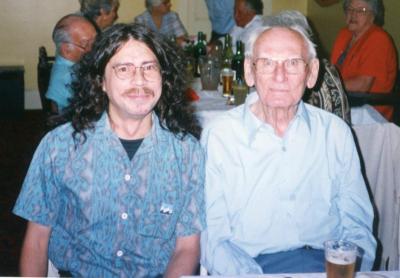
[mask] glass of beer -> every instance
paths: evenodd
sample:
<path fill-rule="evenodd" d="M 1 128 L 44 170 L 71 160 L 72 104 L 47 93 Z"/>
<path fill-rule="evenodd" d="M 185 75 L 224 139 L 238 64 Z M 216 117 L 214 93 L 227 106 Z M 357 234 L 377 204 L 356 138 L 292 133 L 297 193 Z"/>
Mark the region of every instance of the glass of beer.
<path fill-rule="evenodd" d="M 225 69 L 222 69 L 221 73 L 223 88 L 223 96 L 225 97 L 229 97 L 232 93 L 232 89 L 234 73 L 232 69 L 227 68 L 223 68 Z"/>
<path fill-rule="evenodd" d="M 354 276 L 356 260 L 358 252 L 356 245 L 348 241 L 342 240 L 329 240 L 324 243 L 325 257 L 327 278 L 353 278 Z"/>

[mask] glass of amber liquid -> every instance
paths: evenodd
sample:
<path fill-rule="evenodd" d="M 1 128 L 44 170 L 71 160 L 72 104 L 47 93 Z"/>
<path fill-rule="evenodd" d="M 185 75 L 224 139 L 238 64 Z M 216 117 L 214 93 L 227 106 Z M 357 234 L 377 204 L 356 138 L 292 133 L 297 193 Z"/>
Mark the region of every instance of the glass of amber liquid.
<path fill-rule="evenodd" d="M 225 97 L 230 97 L 232 93 L 233 80 L 234 74 L 233 70 L 228 68 L 224 68 L 221 72 L 223 95 Z"/>
<path fill-rule="evenodd" d="M 329 240 L 324 242 L 325 258 L 325 262 L 326 268 L 327 278 L 353 278 L 355 271 L 355 266 L 358 252 L 356 245 L 348 241 L 342 240 Z"/>

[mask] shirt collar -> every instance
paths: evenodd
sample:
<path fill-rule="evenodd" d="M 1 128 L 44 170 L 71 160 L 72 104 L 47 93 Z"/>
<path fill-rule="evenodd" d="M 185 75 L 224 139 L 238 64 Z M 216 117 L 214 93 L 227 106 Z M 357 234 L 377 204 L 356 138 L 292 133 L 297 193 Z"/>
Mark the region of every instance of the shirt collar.
<path fill-rule="evenodd" d="M 255 15 L 250 22 L 247 23 L 243 28 L 245 29 L 251 26 L 258 21 L 262 20 L 262 17 L 259 15 Z"/>
<path fill-rule="evenodd" d="M 242 115 L 242 120 L 247 131 L 248 137 L 248 143 L 252 142 L 256 135 L 258 131 L 262 128 L 268 129 L 272 132 L 274 132 L 273 128 L 268 124 L 263 122 L 255 116 L 251 110 L 251 105 L 255 103 L 259 99 L 258 95 L 256 91 L 254 91 L 247 97 L 245 102 L 243 106 Z M 310 121 L 309 114 L 305 105 L 302 100 L 301 102 L 300 100 L 296 114 L 293 119 L 289 125 L 288 131 L 294 123 L 297 122 L 303 123 L 306 127 L 308 132 L 311 133 L 311 126 Z"/>
<path fill-rule="evenodd" d="M 74 62 L 67 59 L 66 59 L 60 55 L 56 55 L 56 59 L 55 63 L 64 65 L 71 66 L 75 64 Z"/>
<path fill-rule="evenodd" d="M 165 133 L 163 128 L 161 127 L 158 116 L 153 111 L 151 115 L 152 117 L 152 125 L 150 133 L 144 138 L 142 145 L 145 146 L 149 146 L 158 145 L 159 142 L 165 140 Z M 105 134 L 109 133 L 108 134 L 113 137 L 118 138 L 118 135 L 112 130 L 109 116 L 107 112 L 104 112 L 99 120 L 96 124 L 95 129 L 95 131 L 102 132 Z M 150 144 L 147 143 L 150 142 Z"/>

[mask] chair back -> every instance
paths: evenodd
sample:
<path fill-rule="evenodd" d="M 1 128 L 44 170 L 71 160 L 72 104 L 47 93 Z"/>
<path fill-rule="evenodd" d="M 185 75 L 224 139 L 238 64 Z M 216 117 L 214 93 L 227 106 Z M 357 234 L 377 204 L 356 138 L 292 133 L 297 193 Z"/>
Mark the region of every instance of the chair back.
<path fill-rule="evenodd" d="M 48 115 L 52 114 L 51 113 L 51 105 L 50 101 L 45 96 L 48 88 L 51 72 L 52 67 L 54 62 L 54 56 L 48 56 L 45 46 L 39 46 L 39 56 L 37 68 L 37 76 L 38 88 L 43 111 Z"/>
<path fill-rule="evenodd" d="M 308 103 L 337 115 L 349 124 L 351 123 L 350 114 L 350 107 L 346 92 L 339 74 L 335 66 L 330 63 L 327 59 L 322 59 L 319 77 L 316 85 L 311 91 L 304 95 L 303 100 Z"/>

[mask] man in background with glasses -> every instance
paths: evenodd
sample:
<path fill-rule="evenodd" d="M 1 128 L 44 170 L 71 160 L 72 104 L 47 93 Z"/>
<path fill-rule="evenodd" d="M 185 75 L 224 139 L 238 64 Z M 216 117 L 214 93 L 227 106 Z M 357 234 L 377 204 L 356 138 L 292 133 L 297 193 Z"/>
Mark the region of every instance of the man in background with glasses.
<path fill-rule="evenodd" d="M 17 215 L 29 220 L 21 257 L 21 275 L 26 276 L 46 276 L 47 263 L 49 258 L 56 267 L 70 277 L 176 277 L 193 274 L 198 266 L 200 253 L 199 249 L 200 233 L 205 226 L 204 193 L 204 154 L 199 142 L 200 128 L 185 95 L 186 80 L 183 74 L 185 63 L 176 45 L 139 24 L 118 24 L 106 29 L 91 51 L 79 62 L 78 81 L 72 85 L 75 93 L 69 108 L 71 122 L 54 129 L 42 141 L 36 151 L 14 210 Z"/>
<path fill-rule="evenodd" d="M 255 86 L 256 91 L 249 95 L 244 104 L 227 112 L 205 126 L 202 135 L 202 142 L 206 149 L 206 181 L 205 186 L 207 230 L 202 234 L 201 245 L 202 254 L 201 262 L 211 274 L 231 275 L 273 273 L 304 273 L 325 271 L 325 261 L 323 247 L 324 241 L 331 239 L 342 239 L 354 242 L 361 250 L 361 270 L 371 270 L 374 261 L 376 242 L 372 234 L 373 210 L 361 172 L 359 159 L 350 128 L 346 123 L 333 114 L 302 102 L 303 91 L 314 86 L 318 75 L 319 63 L 311 36 L 298 13 L 283 12 L 267 19 L 265 27 L 258 28 L 252 35 L 246 47 L 245 78 L 248 86 Z"/>
<path fill-rule="evenodd" d="M 73 66 L 80 60 L 82 56 L 90 50 L 95 39 L 96 35 L 96 31 L 92 23 L 84 17 L 76 14 L 69 14 L 60 19 L 55 26 L 53 32 L 52 37 L 56 47 L 56 57 L 52 69 L 48 89 L 45 97 L 51 100 L 51 108 L 53 112 L 57 114 L 62 113 L 64 109 L 68 106 L 72 93 L 70 86 L 73 79 Z"/>

